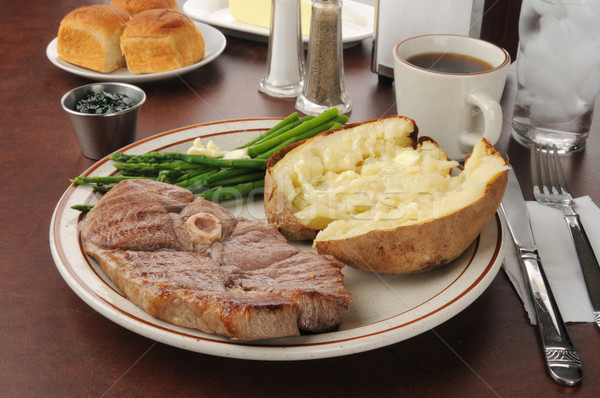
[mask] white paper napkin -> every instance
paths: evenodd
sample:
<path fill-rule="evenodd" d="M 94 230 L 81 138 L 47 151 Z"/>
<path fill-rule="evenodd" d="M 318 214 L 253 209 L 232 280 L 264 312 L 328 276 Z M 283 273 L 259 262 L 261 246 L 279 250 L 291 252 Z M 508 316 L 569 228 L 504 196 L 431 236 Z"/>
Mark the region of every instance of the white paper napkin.
<path fill-rule="evenodd" d="M 532 228 L 545 273 L 564 321 L 569 322 L 593 322 L 592 309 L 578 259 L 568 227 L 560 210 L 531 201 L 527 202 Z M 513 284 L 523 303 L 532 324 L 536 324 L 535 312 L 533 308 L 530 296 L 516 254 L 516 250 L 511 237 L 507 231 L 507 248 L 503 266 L 504 270 Z M 588 195 L 575 200 L 575 209 L 579 214 L 585 230 L 597 256 L 600 260 L 600 210 Z"/>

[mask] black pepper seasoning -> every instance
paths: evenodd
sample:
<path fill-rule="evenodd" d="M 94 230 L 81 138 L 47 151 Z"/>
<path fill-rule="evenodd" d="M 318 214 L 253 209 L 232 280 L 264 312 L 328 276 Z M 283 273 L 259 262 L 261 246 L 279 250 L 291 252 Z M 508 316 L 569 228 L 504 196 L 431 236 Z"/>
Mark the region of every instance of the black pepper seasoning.
<path fill-rule="evenodd" d="M 344 83 L 343 60 L 342 26 L 341 21 L 342 4 L 341 0 L 312 0 L 312 6 L 311 25 L 308 49 L 307 64 L 303 90 L 297 99 L 296 106 L 298 110 L 307 114 L 318 114 L 327 109 L 337 107 L 340 113 L 348 113 L 351 109 L 351 100 L 346 92 Z"/>

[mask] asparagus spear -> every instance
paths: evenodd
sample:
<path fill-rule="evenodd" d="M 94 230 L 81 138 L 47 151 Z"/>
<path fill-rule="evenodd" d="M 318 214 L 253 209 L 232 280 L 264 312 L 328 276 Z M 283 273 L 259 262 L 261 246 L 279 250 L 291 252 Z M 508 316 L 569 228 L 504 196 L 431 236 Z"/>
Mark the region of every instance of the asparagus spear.
<path fill-rule="evenodd" d="M 263 140 L 266 137 L 277 131 L 286 125 L 287 125 L 298 120 L 299 118 L 298 114 L 295 112 L 285 118 L 280 122 L 255 139 L 243 145 L 236 148 L 237 149 L 243 149 Z"/>
<path fill-rule="evenodd" d="M 267 159 L 279 150 L 292 144 L 312 137 L 322 132 L 335 129 L 340 127 L 348 120 L 347 116 L 343 115 L 337 115 L 339 116 L 324 124 L 316 127 L 304 133 L 294 137 L 290 138 L 271 149 L 255 157 L 258 159 Z"/>
<path fill-rule="evenodd" d="M 117 183 L 123 180 L 131 179 L 148 178 L 146 177 L 117 175 L 116 175 L 114 176 L 102 176 L 84 177 L 80 176 L 75 178 L 71 180 L 72 183 L 77 185 L 90 184 L 110 184 Z"/>
<path fill-rule="evenodd" d="M 222 202 L 243 197 L 248 195 L 253 192 L 262 192 L 262 188 L 264 187 L 264 179 L 259 181 L 245 183 L 227 187 L 216 187 L 203 192 L 200 195 L 206 199 L 215 202 Z"/>
<path fill-rule="evenodd" d="M 337 108 L 332 108 L 325 111 L 316 117 L 288 131 L 273 138 L 252 146 L 250 147 L 248 152 L 251 157 L 257 156 L 273 148 L 291 138 L 323 125 L 328 121 L 338 115 L 338 111 Z"/>
<path fill-rule="evenodd" d="M 188 189 L 192 191 L 196 190 L 205 186 L 204 182 L 206 178 L 214 174 L 219 173 L 220 169 L 214 169 L 205 173 L 175 184 L 181 187 Z"/>
<path fill-rule="evenodd" d="M 265 161 L 260 159 L 230 159 L 214 158 L 203 156 L 181 154 L 181 159 L 191 163 L 223 168 L 227 167 L 246 168 L 259 169 L 263 170 L 266 168 Z"/>
<path fill-rule="evenodd" d="M 214 167 L 235 167 L 264 169 L 264 162 L 252 159 L 226 159 L 172 152 L 161 153 L 153 152 L 148 154 L 138 155 L 112 154 L 109 159 L 122 162 L 116 163 L 115 167 L 125 170 L 166 170 L 170 169 L 175 170 L 183 170 L 196 168 L 200 165 Z"/>
<path fill-rule="evenodd" d="M 162 170 L 179 170 L 181 171 L 188 170 L 198 167 L 190 163 L 174 160 L 169 162 L 155 163 L 118 163 L 114 164 L 114 167 L 119 170 L 139 173 L 148 172 L 159 172 Z"/>
<path fill-rule="evenodd" d="M 89 212 L 94 206 L 95 205 L 88 205 L 78 204 L 80 205 L 75 205 L 71 206 L 72 209 L 85 213 Z"/>
<path fill-rule="evenodd" d="M 200 156 L 180 154 L 182 159 L 188 157 L 189 161 L 177 160 L 173 160 L 169 162 L 157 163 L 115 163 L 114 167 L 121 170 L 141 172 L 150 171 L 173 170 L 184 171 L 198 168 L 198 164 L 215 167 L 223 168 L 227 167 L 246 168 L 263 170 L 266 168 L 264 159 L 226 159 L 212 158 L 204 156 Z"/>
<path fill-rule="evenodd" d="M 287 124 L 279 129 L 274 131 L 268 135 L 265 136 L 260 140 L 249 146 L 253 146 L 259 144 L 276 137 L 291 130 L 291 129 L 295 128 L 303 123 L 315 118 L 311 115 L 306 116 L 293 122 Z"/>
<path fill-rule="evenodd" d="M 247 173 L 227 178 L 223 178 L 217 181 L 210 182 L 205 184 L 206 187 L 225 186 L 240 184 L 241 183 L 252 182 L 260 180 L 264 180 L 265 174 L 264 172 L 250 172 L 252 173 Z"/>
<path fill-rule="evenodd" d="M 210 186 L 220 185 L 220 181 L 228 179 L 242 175 L 247 173 L 247 170 L 240 169 L 236 169 L 230 168 L 232 169 L 223 169 L 215 173 L 208 176 L 201 181 L 201 186 L 205 187 Z M 264 171 L 262 174 L 264 175 Z"/>
<path fill-rule="evenodd" d="M 175 179 L 174 184 L 179 184 L 203 174 L 215 170 L 214 168 L 206 167 L 199 167 L 199 168 L 191 170 L 187 172 L 179 177 Z"/>

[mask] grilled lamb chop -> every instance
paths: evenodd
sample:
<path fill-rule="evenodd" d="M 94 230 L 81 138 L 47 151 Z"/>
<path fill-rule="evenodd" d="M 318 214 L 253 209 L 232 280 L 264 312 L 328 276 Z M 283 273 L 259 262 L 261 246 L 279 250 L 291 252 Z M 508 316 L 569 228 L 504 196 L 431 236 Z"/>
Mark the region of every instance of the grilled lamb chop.
<path fill-rule="evenodd" d="M 263 291 L 280 295 L 288 298 L 298 304 L 300 311 L 298 322 L 300 329 L 312 331 L 329 330 L 337 326 L 348 309 L 351 297 L 345 288 L 338 260 L 331 256 L 325 255 L 319 255 L 309 252 L 300 252 L 294 255 L 263 268 L 259 268 L 246 272 L 241 282 L 243 289 L 254 291 Z"/>
<path fill-rule="evenodd" d="M 274 226 L 260 221 L 238 220 L 225 208 L 202 198 L 196 198 L 187 190 L 151 180 L 125 180 L 109 191 L 87 215 L 82 228 L 83 245 L 87 253 L 98 261 L 107 275 L 126 296 L 153 316 L 172 323 L 241 340 L 251 340 L 298 335 L 301 330 L 315 332 L 330 330 L 338 325 L 349 308 L 352 297 L 343 284 L 342 264 L 333 257 L 300 251 L 289 244 Z"/>

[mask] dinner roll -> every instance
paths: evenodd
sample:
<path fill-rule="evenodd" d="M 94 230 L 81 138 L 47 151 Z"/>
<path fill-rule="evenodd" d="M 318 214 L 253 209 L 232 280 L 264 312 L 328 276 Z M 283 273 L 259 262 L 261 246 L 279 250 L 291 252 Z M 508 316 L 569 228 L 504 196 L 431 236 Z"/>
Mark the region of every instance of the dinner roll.
<path fill-rule="evenodd" d="M 70 63 L 99 72 L 109 73 L 123 66 L 125 62 L 120 47 L 120 37 L 128 21 L 131 16 L 129 12 L 121 8 L 112 7 L 108 5 L 94 5 L 77 8 L 64 17 L 60 24 L 57 41 L 57 52 L 62 59 Z"/>
<path fill-rule="evenodd" d="M 167 9 L 180 10 L 176 0 L 112 0 L 110 5 L 114 7 L 120 7 L 128 11 L 132 14 L 135 14 L 146 10 L 155 9 Z"/>
<path fill-rule="evenodd" d="M 121 37 L 121 48 L 125 56 L 128 69 L 131 73 L 140 74 L 161 72 L 178 69 L 198 62 L 204 57 L 205 49 L 203 36 L 200 31 L 190 18 L 178 11 L 162 9 L 144 11 L 133 16 L 128 23 Z"/>

